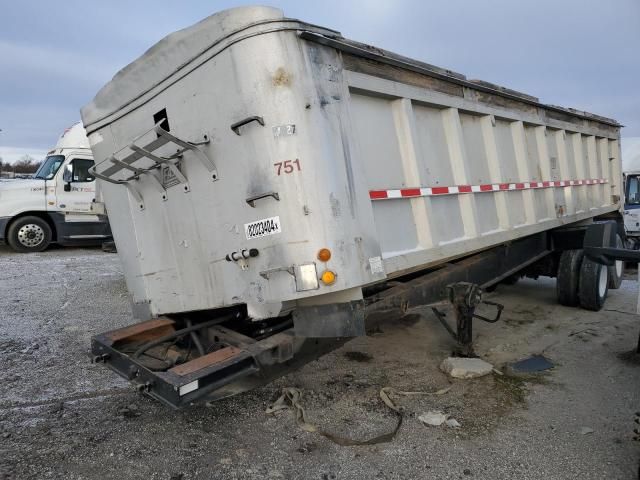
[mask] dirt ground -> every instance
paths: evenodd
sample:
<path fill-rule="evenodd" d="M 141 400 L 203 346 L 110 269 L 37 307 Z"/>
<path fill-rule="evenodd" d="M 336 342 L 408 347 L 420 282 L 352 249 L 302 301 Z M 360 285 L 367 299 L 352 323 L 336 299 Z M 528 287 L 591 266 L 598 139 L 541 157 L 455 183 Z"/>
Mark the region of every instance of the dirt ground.
<path fill-rule="evenodd" d="M 640 363 L 627 353 L 636 345 L 640 321 L 635 312 L 638 285 L 630 276 L 618 291 L 611 291 L 604 311 L 596 313 L 556 305 L 553 279 L 523 280 L 513 286 L 501 286 L 490 298 L 505 304 L 504 320 L 495 325 L 476 323 L 476 351 L 500 370 L 507 362 L 542 353 L 556 365 L 547 373 L 523 379 L 495 374 L 472 380 L 449 380 L 437 367 L 454 346 L 431 312 L 421 310 L 373 335 L 351 341 L 342 348 L 265 387 L 210 405 L 174 411 L 134 392 L 128 384 L 102 366 L 89 364 L 87 352 L 91 335 L 133 323 L 118 256 L 95 249 L 54 249 L 40 254 L 17 255 L 0 246 L 0 478 L 7 479 L 310 479 L 326 480 L 351 479 L 635 479 L 640 452 L 640 445 L 632 441 L 633 413 L 640 409 Z M 396 418 L 378 397 L 381 387 L 430 392 L 451 386 L 445 395 L 393 396 L 406 414 L 398 435 L 389 443 L 360 447 L 342 447 L 317 434 L 302 431 L 288 410 L 269 416 L 264 411 L 286 385 L 300 388 L 309 419 L 328 431 L 354 438 L 367 438 L 390 430 Z M 460 422 L 461 428 L 429 427 L 418 422 L 419 414 L 440 409 Z"/>

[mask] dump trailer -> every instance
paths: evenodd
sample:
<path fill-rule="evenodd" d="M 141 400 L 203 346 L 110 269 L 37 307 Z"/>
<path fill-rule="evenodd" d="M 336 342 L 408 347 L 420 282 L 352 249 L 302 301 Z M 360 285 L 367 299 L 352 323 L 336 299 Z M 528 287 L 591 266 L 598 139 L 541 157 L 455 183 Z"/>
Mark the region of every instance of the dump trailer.
<path fill-rule="evenodd" d="M 285 17 L 278 8 L 242 7 L 218 13 L 168 36 L 114 76 L 80 112 L 96 162 L 93 172 L 102 189 L 138 324 L 93 337 L 92 357 L 136 384 L 138 389 L 174 407 L 235 393 L 267 381 L 366 332 L 368 323 L 397 317 L 416 305 L 431 305 L 466 353 L 472 355 L 472 319 L 497 320 L 502 306 L 490 304 L 492 318 L 475 314 L 485 288 L 523 275 L 556 277 L 560 303 L 596 310 L 601 308 L 609 289 L 620 285 L 620 265 L 605 266 L 584 255 L 583 242 L 594 224 L 605 230 L 607 238 L 624 234 L 620 219 L 622 184 L 618 122 L 604 117 L 541 103 L 537 98 L 344 38 L 339 32 Z M 449 301 L 457 323 L 449 327 L 443 305 Z"/>

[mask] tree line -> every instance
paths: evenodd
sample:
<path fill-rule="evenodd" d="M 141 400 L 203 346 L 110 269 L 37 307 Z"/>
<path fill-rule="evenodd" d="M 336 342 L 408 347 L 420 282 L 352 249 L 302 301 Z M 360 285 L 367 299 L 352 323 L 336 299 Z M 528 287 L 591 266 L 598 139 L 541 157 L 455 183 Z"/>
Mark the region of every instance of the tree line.
<path fill-rule="evenodd" d="M 28 174 L 35 173 L 41 164 L 42 162 L 34 159 L 34 158 L 27 154 L 22 157 L 12 164 L 5 161 L 0 156 L 0 171 L 6 171 L 13 172 L 17 174 Z"/>

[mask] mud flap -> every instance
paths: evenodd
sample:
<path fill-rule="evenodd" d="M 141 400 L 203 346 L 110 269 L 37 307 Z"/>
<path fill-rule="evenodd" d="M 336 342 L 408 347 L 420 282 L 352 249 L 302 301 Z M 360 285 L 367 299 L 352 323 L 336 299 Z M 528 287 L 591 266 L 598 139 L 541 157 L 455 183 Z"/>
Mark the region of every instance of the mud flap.
<path fill-rule="evenodd" d="M 301 307 L 297 308 L 293 315 L 295 335 L 300 337 L 315 338 L 350 337 L 362 336 L 366 335 L 365 328 L 364 301 L 353 301 L 352 302 Z"/>
<path fill-rule="evenodd" d="M 608 222 L 600 222 L 589 225 L 586 231 L 583 244 L 585 255 L 593 261 L 604 265 L 611 266 L 615 264 L 615 260 L 606 255 L 607 251 L 601 249 L 608 249 L 615 248 L 616 244 L 617 225 L 616 222 L 610 221 Z"/>

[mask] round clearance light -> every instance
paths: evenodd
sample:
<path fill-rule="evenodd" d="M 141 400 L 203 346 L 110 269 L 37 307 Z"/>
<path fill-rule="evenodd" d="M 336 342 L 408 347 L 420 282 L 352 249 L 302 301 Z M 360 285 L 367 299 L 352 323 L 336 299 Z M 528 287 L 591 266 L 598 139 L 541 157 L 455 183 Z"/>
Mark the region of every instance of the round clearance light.
<path fill-rule="evenodd" d="M 327 262 L 330 260 L 331 256 L 331 252 L 328 248 L 323 248 L 318 252 L 317 256 L 318 260 L 322 261 L 323 262 Z"/>
<path fill-rule="evenodd" d="M 331 285 L 335 283 L 337 275 L 333 271 L 329 270 L 325 270 L 321 275 L 321 281 L 326 285 Z"/>

